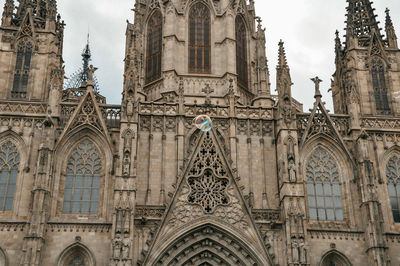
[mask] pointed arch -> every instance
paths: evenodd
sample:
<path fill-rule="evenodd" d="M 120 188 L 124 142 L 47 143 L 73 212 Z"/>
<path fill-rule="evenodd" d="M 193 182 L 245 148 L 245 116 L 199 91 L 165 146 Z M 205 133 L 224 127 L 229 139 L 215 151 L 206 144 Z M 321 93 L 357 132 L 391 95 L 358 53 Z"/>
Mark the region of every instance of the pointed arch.
<path fill-rule="evenodd" d="M 347 257 L 341 253 L 335 250 L 334 250 L 327 252 L 322 258 L 320 263 L 319 266 L 352 266 L 352 265 Z"/>
<path fill-rule="evenodd" d="M 247 31 L 245 21 L 241 15 L 237 15 L 235 21 L 236 46 L 236 66 L 238 81 L 239 85 L 248 90 L 248 67 L 247 44 Z"/>
<path fill-rule="evenodd" d="M 90 139 L 86 138 L 77 144 L 68 158 L 65 180 L 64 195 L 63 206 L 62 210 L 63 214 L 74 214 L 95 215 L 98 213 L 102 163 L 100 153 L 98 149 Z"/>
<path fill-rule="evenodd" d="M 157 8 L 150 17 L 147 23 L 147 31 L 146 54 L 146 83 L 150 83 L 160 78 L 161 78 L 162 62 L 162 49 L 163 27 L 163 17 L 161 11 Z"/>
<path fill-rule="evenodd" d="M 198 221 L 180 233 L 174 233 L 174 235 L 179 237 L 161 242 L 162 246 L 157 248 L 159 256 L 150 260 L 147 265 L 213 265 L 270 265 L 265 260 L 264 256 L 258 253 L 240 232 L 233 232 L 216 223 L 204 223 L 204 221 Z"/>
<path fill-rule="evenodd" d="M 0 212 L 8 211 L 12 211 L 13 207 L 16 189 L 17 183 L 18 178 L 20 170 L 21 158 L 20 152 L 17 146 L 13 140 L 9 138 L 7 138 L 0 142 Z"/>
<path fill-rule="evenodd" d="M 400 153 L 396 152 L 392 152 L 389 156 L 387 161 L 385 165 L 385 173 L 389 196 L 391 209 L 392 209 L 393 221 L 396 223 L 400 223 Z"/>
<path fill-rule="evenodd" d="M 387 81 L 385 73 L 385 65 L 384 60 L 377 56 L 374 56 L 370 62 L 371 66 L 371 71 L 373 90 L 374 97 L 376 106 L 376 110 L 378 114 L 384 114 L 386 115 L 391 113 L 390 105 L 389 105 Z"/>
<path fill-rule="evenodd" d="M 13 84 L 11 94 L 12 98 L 26 98 L 27 94 L 27 90 L 29 81 L 31 65 L 31 61 L 34 47 L 34 43 L 30 38 L 24 37 L 19 40 L 16 44 L 16 53 L 17 53 L 14 70 L 13 80 Z"/>
<path fill-rule="evenodd" d="M 350 182 L 354 179 L 353 163 L 347 152 L 337 145 L 336 141 L 323 135 L 312 137 L 300 150 L 301 172 L 304 178 L 305 190 L 307 193 L 307 198 L 306 205 L 308 209 L 308 216 L 310 221 L 328 221 L 332 220 L 337 222 L 348 221 L 353 219 L 354 206 L 352 205 L 354 202 L 350 189 Z M 318 209 L 321 209 L 321 213 L 322 219 L 318 216 Z M 322 150 L 322 153 L 314 154 L 317 150 Z M 323 159 L 316 159 L 319 155 L 326 161 L 320 161 Z M 326 182 L 327 194 L 325 194 L 325 184 Z M 331 217 L 334 210 L 333 219 L 327 219 Z M 314 164 L 309 166 L 310 162 L 315 162 Z M 337 205 L 333 204 L 336 199 Z M 337 210 L 336 206 L 341 207 Z M 330 200 L 327 203 L 326 199 Z"/>
<path fill-rule="evenodd" d="M 57 266 L 95 266 L 96 262 L 92 252 L 91 253 L 90 249 L 83 244 L 79 242 L 76 242 L 65 249 L 60 255 L 58 261 Z"/>
<path fill-rule="evenodd" d="M 190 8 L 189 15 L 189 72 L 194 73 L 206 74 L 211 73 L 211 13 L 209 8 L 205 4 L 201 2 L 197 2 Z"/>
<path fill-rule="evenodd" d="M 95 178 L 98 179 L 100 174 L 100 188 L 97 183 L 93 187 L 83 186 L 79 188 L 91 191 L 97 193 L 97 189 L 99 190 L 98 199 L 94 200 L 98 202 L 98 213 L 83 213 L 80 215 L 95 215 L 98 217 L 103 217 L 106 212 L 108 196 L 105 189 L 110 186 L 112 181 L 108 178 L 114 166 L 113 154 L 112 149 L 109 145 L 107 139 L 100 132 L 90 125 L 85 125 L 82 127 L 73 129 L 65 135 L 61 141 L 56 146 L 56 151 L 54 160 L 56 171 L 56 179 L 54 183 L 54 193 L 59 195 L 58 197 L 58 201 L 52 205 L 52 211 L 53 215 L 67 215 L 69 214 L 64 212 L 64 200 L 66 199 L 65 188 L 74 189 L 70 187 L 67 187 L 67 183 L 69 175 L 70 162 L 71 157 L 82 142 L 88 141 L 94 149 L 98 152 L 95 157 L 88 158 L 88 163 L 89 161 L 94 168 L 89 168 L 89 172 L 96 170 L 96 175 L 85 175 L 81 174 L 80 178 L 88 177 L 88 180 L 94 181 Z M 75 168 L 78 170 L 87 170 L 87 168 Z M 80 213 L 71 213 L 69 215 L 76 215 Z M 80 162 L 77 156 L 76 162 Z M 83 201 L 90 201 L 85 198 Z M 77 178 L 72 175 L 72 179 Z"/>

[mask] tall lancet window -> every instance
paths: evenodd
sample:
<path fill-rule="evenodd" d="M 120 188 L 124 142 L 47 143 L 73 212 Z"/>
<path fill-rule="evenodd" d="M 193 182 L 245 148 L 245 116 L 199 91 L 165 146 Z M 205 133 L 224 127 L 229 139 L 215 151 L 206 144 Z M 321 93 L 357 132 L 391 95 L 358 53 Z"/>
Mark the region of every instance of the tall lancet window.
<path fill-rule="evenodd" d="M 26 97 L 30 71 L 32 54 L 33 48 L 33 44 L 29 40 L 25 39 L 20 41 L 17 47 L 17 56 L 14 73 L 14 77 L 12 91 L 12 98 L 24 98 Z"/>
<path fill-rule="evenodd" d="M 326 221 L 344 221 L 343 211 L 341 193 L 341 188 L 339 180 L 339 171 L 336 162 L 328 153 L 325 149 L 319 147 L 313 152 L 306 165 L 307 188 L 308 198 L 309 216 L 311 220 Z"/>
<path fill-rule="evenodd" d="M 376 105 L 376 109 L 379 114 L 389 114 L 391 113 L 389 105 L 387 90 L 387 83 L 385 77 L 385 73 L 384 64 L 381 59 L 375 58 L 374 58 L 371 63 L 372 75 L 372 80 L 373 84 L 374 94 Z"/>
<path fill-rule="evenodd" d="M 92 215 L 97 214 L 98 210 L 101 176 L 101 171 L 102 165 L 99 151 L 91 141 L 86 139 L 79 144 L 73 151 L 68 160 L 65 182 L 63 210 L 63 214 L 81 214 Z"/>
<path fill-rule="evenodd" d="M 146 83 L 149 83 L 158 79 L 161 78 L 162 49 L 162 26 L 163 20 L 161 12 L 157 10 L 153 13 L 148 22 L 147 29 L 147 36 L 146 59 Z"/>
<path fill-rule="evenodd" d="M 239 85 L 240 85 L 246 89 L 248 89 L 248 73 L 247 50 L 247 36 L 246 27 L 243 19 L 241 16 L 237 16 L 236 19 L 235 26 L 236 24 L 236 66 L 238 78 L 238 81 Z"/>
<path fill-rule="evenodd" d="M 210 11 L 207 6 L 201 3 L 196 3 L 191 9 L 189 15 L 189 72 L 196 73 L 211 73 L 211 21 Z"/>
<path fill-rule="evenodd" d="M 20 155 L 16 146 L 10 141 L 7 141 L 0 145 L 0 211 L 11 211 L 12 209 L 15 191 L 19 168 L 20 162 Z"/>
<path fill-rule="evenodd" d="M 391 157 L 387 164 L 386 169 L 386 174 L 390 199 L 392 210 L 394 220 L 396 223 L 400 223 L 400 159 L 398 155 L 394 155 L 396 156 Z"/>

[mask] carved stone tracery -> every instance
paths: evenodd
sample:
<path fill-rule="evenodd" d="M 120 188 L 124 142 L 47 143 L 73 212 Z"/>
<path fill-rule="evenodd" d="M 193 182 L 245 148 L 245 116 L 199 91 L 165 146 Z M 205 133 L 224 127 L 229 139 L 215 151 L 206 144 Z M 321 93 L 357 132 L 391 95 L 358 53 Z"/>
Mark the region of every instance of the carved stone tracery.
<path fill-rule="evenodd" d="M 215 209 L 218 205 L 227 205 L 230 201 L 226 193 L 227 187 L 229 184 L 229 180 L 227 176 L 227 172 L 224 168 L 221 160 L 216 150 L 216 148 L 211 138 L 210 133 L 207 133 L 202 144 L 191 169 L 189 172 L 192 175 L 188 177 L 188 183 L 191 191 L 188 197 L 188 203 L 195 204 L 201 205 L 205 213 L 213 213 Z"/>

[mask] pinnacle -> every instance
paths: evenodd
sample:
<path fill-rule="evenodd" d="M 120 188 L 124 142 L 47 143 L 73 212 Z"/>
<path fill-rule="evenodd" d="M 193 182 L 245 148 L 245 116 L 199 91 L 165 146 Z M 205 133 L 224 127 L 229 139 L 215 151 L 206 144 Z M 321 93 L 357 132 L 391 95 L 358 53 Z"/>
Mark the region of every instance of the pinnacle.
<path fill-rule="evenodd" d="M 284 42 L 281 40 L 280 39 L 279 45 L 278 62 L 278 68 L 288 68 L 286 55 L 284 46 Z"/>
<path fill-rule="evenodd" d="M 393 27 L 393 23 L 390 15 L 390 11 L 387 7 L 385 11 L 386 15 L 386 27 Z"/>
<path fill-rule="evenodd" d="M 378 25 L 379 23 L 376 19 L 377 16 L 374 13 L 375 10 L 372 6 L 372 2 L 369 0 L 347 0 L 348 4 L 347 11 L 347 34 L 348 38 L 352 36 L 358 38 L 360 46 L 368 46 L 371 35 L 374 29 L 380 37 L 380 29 Z"/>

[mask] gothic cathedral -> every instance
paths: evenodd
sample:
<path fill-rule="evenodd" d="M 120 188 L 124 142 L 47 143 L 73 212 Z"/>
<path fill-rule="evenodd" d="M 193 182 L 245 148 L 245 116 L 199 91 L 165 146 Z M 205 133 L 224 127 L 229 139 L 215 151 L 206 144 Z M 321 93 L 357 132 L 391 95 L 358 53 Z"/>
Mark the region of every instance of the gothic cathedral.
<path fill-rule="evenodd" d="M 102 266 L 163 265 L 228 266 L 232 265 L 255 266 L 400 266 L 400 53 L 394 27 L 388 9 L 384 31 L 380 29 L 370 0 L 348 0 L 345 40 L 341 40 L 337 32 L 335 42 L 336 68 L 331 85 L 335 113 L 327 111 L 320 92 L 320 79 L 316 77 L 309 83 L 315 99 L 313 109 L 304 113 L 302 104 L 292 98 L 292 82 L 283 42 L 279 42 L 276 85 L 271 85 L 265 50 L 265 32 L 255 12 L 255 0 L 135 0 L 134 22 L 127 25 L 124 78 L 121 105 L 108 104 L 95 77 L 96 67 L 89 64 L 91 55 L 89 45 L 83 50 L 83 68 L 64 83 L 63 48 L 64 23 L 58 13 L 56 0 L 5 0 L 0 30 L 0 266 L 7 266 Z M 207 132 L 199 130 L 192 122 L 199 115 L 209 115 L 214 126 Z"/>

